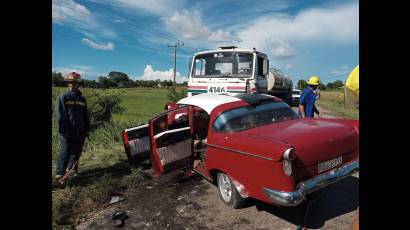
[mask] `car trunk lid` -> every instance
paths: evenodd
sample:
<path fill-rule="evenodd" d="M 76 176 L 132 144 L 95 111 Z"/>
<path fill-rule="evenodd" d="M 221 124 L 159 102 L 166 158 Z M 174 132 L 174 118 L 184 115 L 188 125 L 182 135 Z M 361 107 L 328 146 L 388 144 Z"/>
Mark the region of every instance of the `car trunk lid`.
<path fill-rule="evenodd" d="M 279 122 L 255 128 L 248 131 L 248 135 L 254 135 L 281 140 L 287 143 L 295 148 L 297 157 L 296 162 L 296 168 L 305 168 L 317 165 L 318 163 L 334 159 L 340 156 L 346 156 L 357 151 L 358 145 L 358 135 L 353 125 L 339 121 L 326 120 L 310 118 L 303 119 L 299 119 Z"/>

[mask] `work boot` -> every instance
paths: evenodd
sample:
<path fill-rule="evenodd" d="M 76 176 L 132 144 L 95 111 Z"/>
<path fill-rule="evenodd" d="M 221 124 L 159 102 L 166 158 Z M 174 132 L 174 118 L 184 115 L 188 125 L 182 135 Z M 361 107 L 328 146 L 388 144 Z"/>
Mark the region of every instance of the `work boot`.
<path fill-rule="evenodd" d="M 64 179 L 64 175 L 56 175 L 53 182 L 53 187 L 62 188 L 66 187 L 65 186 L 66 180 Z"/>
<path fill-rule="evenodd" d="M 63 176 L 64 175 L 56 175 L 54 179 L 54 182 L 56 182 L 60 180 Z"/>

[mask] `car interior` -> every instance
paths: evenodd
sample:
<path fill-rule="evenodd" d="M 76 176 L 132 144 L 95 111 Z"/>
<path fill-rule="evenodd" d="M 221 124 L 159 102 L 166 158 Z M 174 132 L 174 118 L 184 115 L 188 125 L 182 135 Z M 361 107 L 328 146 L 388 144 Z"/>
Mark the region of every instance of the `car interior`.
<path fill-rule="evenodd" d="M 193 144 L 194 164 L 194 168 L 196 168 L 201 165 L 203 165 L 205 157 L 206 151 L 206 147 L 208 131 L 209 121 L 209 117 L 208 113 L 204 110 L 198 107 L 193 107 Z"/>
<path fill-rule="evenodd" d="M 204 156 L 206 152 L 206 145 L 208 132 L 209 116 L 206 111 L 198 107 L 193 107 L 193 118 L 192 123 L 193 127 L 192 134 L 188 115 L 186 114 L 180 115 L 183 110 L 179 111 L 177 110 L 172 113 L 172 117 L 177 117 L 174 119 L 169 119 L 169 113 L 163 115 L 158 117 L 153 121 L 154 129 L 154 136 L 156 144 L 157 153 L 161 161 L 161 165 L 168 170 L 175 168 L 183 162 L 188 162 L 193 160 L 194 168 L 204 164 Z"/>

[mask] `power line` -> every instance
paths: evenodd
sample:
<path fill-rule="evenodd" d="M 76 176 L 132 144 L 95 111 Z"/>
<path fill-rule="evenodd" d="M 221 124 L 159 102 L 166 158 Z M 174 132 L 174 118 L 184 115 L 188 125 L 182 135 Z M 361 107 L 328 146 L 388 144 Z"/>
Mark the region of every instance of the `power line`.
<path fill-rule="evenodd" d="M 59 34 L 63 36 L 77 40 L 79 37 L 79 39 L 83 39 L 83 38 L 78 36 L 68 35 L 68 34 L 53 30 L 52 32 L 55 33 Z M 126 52 L 122 50 L 116 50 L 123 53 L 125 53 L 133 55 L 138 54 L 136 55 L 144 56 L 148 58 L 151 58 L 156 59 L 157 57 L 152 56 L 141 53 L 134 53 Z M 164 60 L 168 60 L 162 57 L 160 58 Z"/>
<path fill-rule="evenodd" d="M 140 25 L 133 23 L 132 20 L 127 17 L 123 16 L 125 15 L 120 15 L 118 13 L 113 13 L 116 14 L 120 18 L 125 19 L 125 21 L 129 24 L 133 25 L 136 27 L 140 28 L 141 31 L 150 33 L 151 32 L 155 33 L 160 37 L 167 40 L 175 42 L 179 42 L 181 41 L 169 35 L 154 29 L 147 27 L 143 27 Z M 66 4 L 62 4 L 59 2 L 53 2 L 61 6 L 69 8 L 76 11 L 78 13 L 82 14 L 86 16 L 91 16 L 80 11 L 78 11 L 70 6 Z M 186 51 L 192 55 L 193 53 L 192 51 L 196 51 L 197 51 L 197 49 L 189 46 L 185 46 L 185 47 L 193 50 L 191 51 Z M 98 6 L 106 9 L 111 12 L 112 12 L 112 10 L 100 4 L 98 4 Z M 92 8 L 96 11 L 102 14 L 107 14 L 103 12 L 102 12 L 94 7 L 90 7 Z M 115 27 L 113 24 L 109 23 L 107 24 L 109 24 Z"/>
<path fill-rule="evenodd" d="M 148 29 L 132 22 L 131 21 L 130 19 L 122 15 L 121 14 L 120 18 L 125 19 L 126 22 L 147 32 L 151 32 L 157 33 L 157 35 L 165 39 L 173 42 L 177 41 L 179 41 L 171 37 L 153 29 L 146 30 Z M 58 5 L 69 8 L 76 12 L 86 16 L 91 16 L 81 11 L 79 11 L 75 9 L 69 5 L 64 3 L 63 4 L 60 2 L 53 2 L 56 3 Z M 107 14 L 97 9 L 94 7 L 90 7 L 92 8 L 96 11 L 104 15 Z M 99 6 L 108 10 L 112 12 L 111 9 L 107 8 L 100 4 L 98 4 Z M 113 25 L 114 24 L 108 23 L 109 24 Z M 119 15 L 118 13 L 117 15 Z"/>

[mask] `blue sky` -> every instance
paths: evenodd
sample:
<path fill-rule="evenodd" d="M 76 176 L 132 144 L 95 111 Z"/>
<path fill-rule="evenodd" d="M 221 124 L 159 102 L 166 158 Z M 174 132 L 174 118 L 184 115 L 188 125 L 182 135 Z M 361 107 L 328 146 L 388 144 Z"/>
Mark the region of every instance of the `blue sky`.
<path fill-rule="evenodd" d="M 195 52 L 214 49 L 222 45 L 235 45 L 241 48 L 249 49 L 254 48 L 268 54 L 270 61 L 270 66 L 280 69 L 294 80 L 308 79 L 310 75 L 318 75 L 325 84 L 339 79 L 344 80 L 350 71 L 359 63 L 359 4 L 357 0 L 316 1 L 276 0 L 229 0 L 221 1 L 213 0 L 52 0 L 52 70 L 67 73 L 71 71 L 80 72 L 85 79 L 94 79 L 106 75 L 111 71 L 121 71 L 126 73 L 133 79 L 171 80 L 173 75 L 173 50 L 166 45 L 184 41 L 184 46 L 177 49 L 177 81 L 186 80 L 188 60 Z"/>

